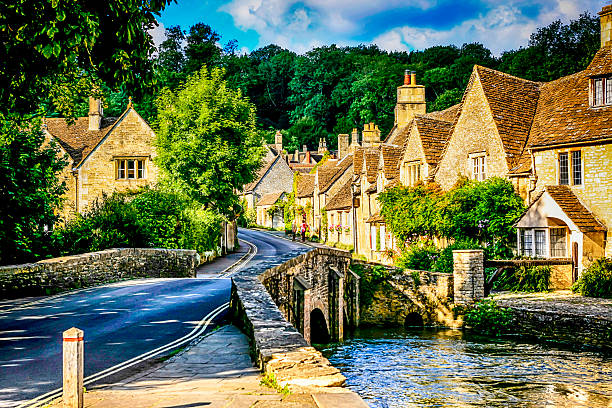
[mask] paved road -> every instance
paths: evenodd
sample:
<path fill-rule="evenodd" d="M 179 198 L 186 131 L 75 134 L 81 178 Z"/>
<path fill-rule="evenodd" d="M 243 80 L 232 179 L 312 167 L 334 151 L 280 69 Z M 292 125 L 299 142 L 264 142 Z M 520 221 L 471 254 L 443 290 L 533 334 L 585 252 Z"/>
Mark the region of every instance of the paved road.
<path fill-rule="evenodd" d="M 216 264 L 200 268 L 197 279 L 154 279 L 130 281 L 107 285 L 43 299 L 34 305 L 14 309 L 0 308 L 0 407 L 10 407 L 61 387 L 61 333 L 74 325 L 85 331 L 85 377 L 91 375 L 169 343 L 191 332 L 206 315 L 229 300 L 231 280 L 227 278 L 214 278 L 226 267 L 224 259 Z M 257 254 L 249 261 L 249 265 L 265 261 L 292 250 L 301 244 L 295 244 L 258 231 L 240 230 L 240 238 L 250 241 L 257 247 Z"/>

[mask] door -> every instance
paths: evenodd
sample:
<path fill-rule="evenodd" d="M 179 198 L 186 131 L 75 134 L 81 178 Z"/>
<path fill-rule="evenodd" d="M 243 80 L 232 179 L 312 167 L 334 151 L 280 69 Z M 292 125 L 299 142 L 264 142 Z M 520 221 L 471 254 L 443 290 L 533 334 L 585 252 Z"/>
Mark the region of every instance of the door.
<path fill-rule="evenodd" d="M 574 242 L 572 246 L 572 262 L 573 278 L 573 282 L 576 282 L 578 279 L 578 243 Z"/>

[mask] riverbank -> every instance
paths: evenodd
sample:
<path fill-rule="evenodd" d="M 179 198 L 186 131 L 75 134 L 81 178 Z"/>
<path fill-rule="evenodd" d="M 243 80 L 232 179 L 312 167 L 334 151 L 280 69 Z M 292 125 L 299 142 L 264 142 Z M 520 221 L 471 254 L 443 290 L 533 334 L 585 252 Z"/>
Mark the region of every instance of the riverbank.
<path fill-rule="evenodd" d="M 554 341 L 568 344 L 577 347 L 593 347 L 612 352 L 612 299 L 589 298 L 567 291 L 556 291 L 544 293 L 502 293 L 494 294 L 490 297 L 501 307 L 512 309 L 513 315 L 512 333 L 525 335 L 545 341 Z"/>

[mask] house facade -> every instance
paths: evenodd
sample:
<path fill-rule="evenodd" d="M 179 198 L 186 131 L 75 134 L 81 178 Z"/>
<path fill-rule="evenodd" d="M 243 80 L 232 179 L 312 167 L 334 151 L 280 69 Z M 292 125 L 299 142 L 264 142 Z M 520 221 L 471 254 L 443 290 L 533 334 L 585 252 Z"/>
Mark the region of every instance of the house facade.
<path fill-rule="evenodd" d="M 69 219 L 77 213 L 83 213 L 105 194 L 110 194 L 115 191 L 134 190 L 147 185 L 154 185 L 158 178 L 158 169 L 154 163 L 156 152 L 153 142 L 155 134 L 148 124 L 136 111 L 130 102 L 124 112 L 118 117 L 104 117 L 101 101 L 90 98 L 88 117 L 77 118 L 74 124 L 68 124 L 64 118 L 47 118 L 44 122 L 44 130 L 47 138 L 55 140 L 68 157 L 69 164 L 60 175 L 67 187 L 63 208 L 61 214 L 64 219 Z"/>

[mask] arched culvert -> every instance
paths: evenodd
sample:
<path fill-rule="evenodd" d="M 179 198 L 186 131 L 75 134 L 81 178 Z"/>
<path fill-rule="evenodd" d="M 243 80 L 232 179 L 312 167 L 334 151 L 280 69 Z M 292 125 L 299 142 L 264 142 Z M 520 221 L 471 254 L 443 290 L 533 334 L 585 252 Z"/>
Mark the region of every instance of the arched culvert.
<path fill-rule="evenodd" d="M 311 344 L 325 344 L 330 342 L 330 336 L 326 321 L 323 313 L 320 309 L 316 308 L 310 313 L 311 339 Z"/>
<path fill-rule="evenodd" d="M 404 327 L 407 328 L 413 328 L 418 327 L 422 328 L 424 326 L 424 322 L 422 316 L 418 313 L 414 312 L 410 312 L 406 317 L 404 323 Z"/>

